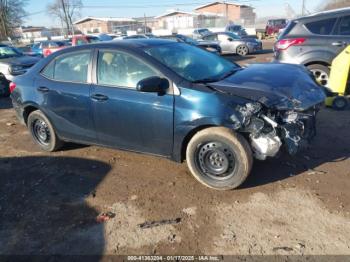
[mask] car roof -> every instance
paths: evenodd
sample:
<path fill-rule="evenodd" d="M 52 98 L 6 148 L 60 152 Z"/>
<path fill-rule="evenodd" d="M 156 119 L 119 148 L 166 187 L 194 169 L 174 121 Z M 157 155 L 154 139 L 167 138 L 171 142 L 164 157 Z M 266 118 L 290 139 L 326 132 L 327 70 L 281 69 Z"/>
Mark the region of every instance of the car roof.
<path fill-rule="evenodd" d="M 102 42 L 94 43 L 83 45 L 72 47 L 66 48 L 59 51 L 57 52 L 62 52 L 62 53 L 66 50 L 71 50 L 75 49 L 76 50 L 99 48 L 109 48 L 113 47 L 118 48 L 118 47 L 126 49 L 132 49 L 147 48 L 152 47 L 169 44 L 172 44 L 177 43 L 171 40 L 156 38 L 158 39 L 152 38 L 147 38 L 143 39 L 129 39 L 114 41 L 114 40 Z"/>
<path fill-rule="evenodd" d="M 9 45 L 1 44 L 0 43 L 0 47 L 7 47 Z"/>
<path fill-rule="evenodd" d="M 292 21 L 299 21 L 303 22 L 304 21 L 315 20 L 323 18 L 330 18 L 334 16 L 343 15 L 350 15 L 350 7 L 346 7 L 346 8 L 335 9 L 326 11 L 318 12 L 310 15 L 297 18 Z"/>

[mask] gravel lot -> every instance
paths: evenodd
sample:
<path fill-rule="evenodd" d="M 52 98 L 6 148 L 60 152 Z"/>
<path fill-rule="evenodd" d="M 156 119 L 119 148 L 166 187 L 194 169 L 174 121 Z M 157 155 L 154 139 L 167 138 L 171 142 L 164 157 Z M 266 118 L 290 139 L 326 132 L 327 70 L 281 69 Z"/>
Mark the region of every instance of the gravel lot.
<path fill-rule="evenodd" d="M 305 152 L 295 157 L 284 156 L 263 162 L 256 161 L 251 175 L 243 186 L 237 190 L 225 192 L 214 191 L 203 186 L 190 175 L 185 163 L 177 164 L 165 159 L 91 146 L 67 145 L 62 151 L 50 154 L 40 151 L 33 143 L 26 128 L 17 122 L 9 99 L 0 99 L 0 254 L 182 254 L 274 254 L 291 255 L 295 254 L 314 255 L 330 254 L 350 256 L 350 110 L 339 112 L 323 108 L 318 117 L 318 135 L 311 147 Z M 243 65 L 255 62 L 270 62 L 272 57 L 272 42 L 264 42 L 266 50 L 261 54 L 251 55 L 243 59 L 235 56 L 225 56 Z M 157 227 L 139 228 L 143 222 L 170 220 Z M 112 212 L 115 216 L 104 222 L 95 220 L 103 212 Z"/>

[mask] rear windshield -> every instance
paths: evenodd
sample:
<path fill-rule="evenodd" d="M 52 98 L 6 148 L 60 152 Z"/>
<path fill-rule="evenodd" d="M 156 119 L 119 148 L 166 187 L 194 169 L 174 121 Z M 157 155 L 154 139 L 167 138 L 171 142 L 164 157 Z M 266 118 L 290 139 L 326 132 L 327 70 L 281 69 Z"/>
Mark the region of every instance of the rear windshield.
<path fill-rule="evenodd" d="M 297 22 L 292 21 L 291 20 L 279 36 L 278 39 L 278 40 L 282 38 L 286 35 L 290 33 L 293 28 L 295 27 L 296 23 Z"/>

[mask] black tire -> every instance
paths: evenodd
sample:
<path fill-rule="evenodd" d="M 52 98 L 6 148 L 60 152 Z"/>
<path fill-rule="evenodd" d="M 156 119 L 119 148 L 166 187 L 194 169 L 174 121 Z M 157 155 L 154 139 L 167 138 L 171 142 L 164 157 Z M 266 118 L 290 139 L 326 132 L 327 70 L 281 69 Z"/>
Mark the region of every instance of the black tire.
<path fill-rule="evenodd" d="M 194 135 L 187 146 L 186 155 L 186 159 L 188 167 L 194 177 L 203 184 L 208 187 L 219 190 L 230 190 L 238 187 L 244 182 L 250 173 L 253 161 L 251 149 L 245 138 L 229 129 L 221 127 L 211 127 L 203 130 Z"/>
<path fill-rule="evenodd" d="M 346 109 L 348 105 L 348 101 L 346 97 L 342 96 L 338 96 L 336 97 L 335 97 L 333 101 L 332 106 L 335 110 L 341 111 Z"/>
<path fill-rule="evenodd" d="M 321 85 L 323 86 L 327 86 L 328 84 L 330 74 L 330 70 L 327 66 L 319 64 L 313 64 L 306 67 L 312 72 L 314 76 L 316 81 Z"/>
<path fill-rule="evenodd" d="M 9 81 L 2 75 L 0 75 L 0 98 L 1 96 L 6 97 L 10 96 L 9 83 Z"/>
<path fill-rule="evenodd" d="M 64 143 L 57 136 L 51 123 L 48 119 L 40 110 L 36 110 L 31 113 L 28 117 L 27 126 L 35 143 L 44 151 L 52 152 L 56 151 L 63 146 Z"/>
<path fill-rule="evenodd" d="M 249 50 L 248 46 L 244 45 L 239 45 L 236 49 L 236 53 L 241 56 L 245 56 L 249 54 Z"/>

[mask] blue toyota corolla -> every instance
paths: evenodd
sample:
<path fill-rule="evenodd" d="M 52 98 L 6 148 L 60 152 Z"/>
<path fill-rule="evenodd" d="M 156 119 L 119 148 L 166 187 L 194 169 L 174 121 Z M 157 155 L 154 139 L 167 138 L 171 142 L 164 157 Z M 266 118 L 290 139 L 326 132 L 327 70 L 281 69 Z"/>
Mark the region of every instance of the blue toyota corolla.
<path fill-rule="evenodd" d="M 25 75 L 17 77 L 10 86 L 13 104 L 19 118 L 28 128 L 34 140 L 44 151 L 57 151 L 66 141 L 101 145 L 121 149 L 163 156 L 179 162 L 186 160 L 189 168 L 194 177 L 206 186 L 222 190 L 235 188 L 242 184 L 249 174 L 253 163 L 253 157 L 260 160 L 275 156 L 283 149 L 291 154 L 295 154 L 315 136 L 315 122 L 316 114 L 325 97 L 323 92 L 306 69 L 297 65 L 279 64 L 258 64 L 243 68 L 216 55 L 193 46 L 166 40 L 152 39 L 129 40 L 80 46 L 59 51 L 39 62 Z"/>

